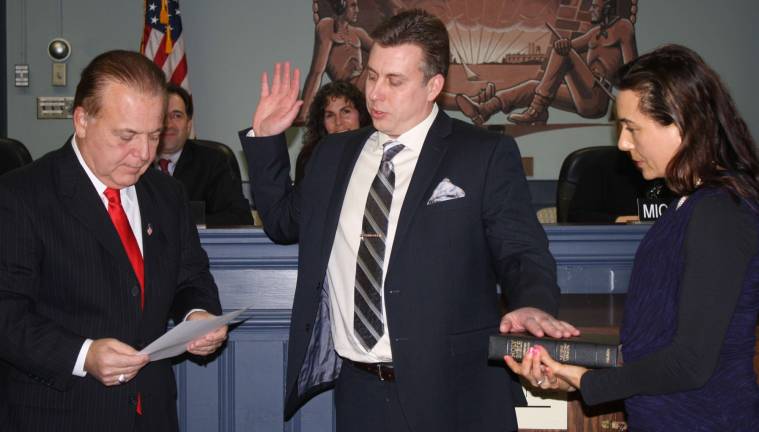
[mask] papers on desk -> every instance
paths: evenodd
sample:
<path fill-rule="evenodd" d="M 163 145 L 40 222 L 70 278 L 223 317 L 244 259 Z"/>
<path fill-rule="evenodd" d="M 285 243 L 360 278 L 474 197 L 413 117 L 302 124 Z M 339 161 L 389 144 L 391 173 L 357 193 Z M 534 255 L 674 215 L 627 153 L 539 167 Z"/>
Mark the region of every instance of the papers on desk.
<path fill-rule="evenodd" d="M 532 429 L 547 430 L 567 430 L 568 426 L 568 413 L 569 405 L 566 392 L 552 391 L 537 389 L 533 388 L 522 378 L 523 389 L 527 402 L 527 406 L 523 407 L 516 407 L 517 422 L 519 426 L 519 430 L 528 430 Z"/>
<path fill-rule="evenodd" d="M 248 307 L 210 319 L 188 320 L 184 321 L 154 341 L 138 353 L 143 354 L 148 354 L 151 362 L 176 356 L 185 352 L 187 344 L 191 341 L 230 323 L 248 308 Z"/>

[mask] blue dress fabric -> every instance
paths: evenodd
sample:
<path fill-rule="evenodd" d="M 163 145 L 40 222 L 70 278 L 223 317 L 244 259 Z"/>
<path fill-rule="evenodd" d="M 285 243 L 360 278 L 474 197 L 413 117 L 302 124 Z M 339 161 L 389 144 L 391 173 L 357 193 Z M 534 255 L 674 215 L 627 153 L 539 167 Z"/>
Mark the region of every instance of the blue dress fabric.
<path fill-rule="evenodd" d="M 722 344 L 716 369 L 703 387 L 693 390 L 653 395 L 636 395 L 625 399 L 625 405 L 631 431 L 759 431 L 759 388 L 753 366 L 757 320 L 759 309 L 759 254 L 754 252 L 746 271 L 737 305 L 730 321 L 724 341 L 713 341 Z M 625 363 L 631 363 L 664 348 L 671 343 L 677 330 L 679 297 L 685 254 L 683 250 L 688 224 L 698 201 L 711 194 L 728 194 L 722 189 L 702 189 L 690 196 L 679 209 L 673 204 L 651 228 L 639 246 L 625 303 L 625 310 L 621 333 L 622 350 Z M 753 213 L 755 221 L 759 227 L 759 215 Z"/>

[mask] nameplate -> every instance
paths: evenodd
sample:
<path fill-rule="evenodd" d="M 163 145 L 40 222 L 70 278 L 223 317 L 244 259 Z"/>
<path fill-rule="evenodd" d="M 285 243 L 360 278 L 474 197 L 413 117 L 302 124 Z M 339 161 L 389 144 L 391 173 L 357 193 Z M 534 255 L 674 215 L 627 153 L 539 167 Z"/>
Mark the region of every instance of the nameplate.
<path fill-rule="evenodd" d="M 668 204 L 662 200 L 637 199 L 638 214 L 640 221 L 656 221 L 664 212 L 668 208 Z"/>

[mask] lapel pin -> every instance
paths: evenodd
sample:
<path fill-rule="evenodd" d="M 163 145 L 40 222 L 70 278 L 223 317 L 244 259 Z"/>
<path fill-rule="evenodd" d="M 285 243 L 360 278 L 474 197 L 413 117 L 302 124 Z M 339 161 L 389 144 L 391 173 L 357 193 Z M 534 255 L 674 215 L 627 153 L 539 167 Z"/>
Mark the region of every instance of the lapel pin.
<path fill-rule="evenodd" d="M 146 231 L 148 236 L 151 236 L 153 232 L 152 224 L 148 223 L 147 225 L 147 229 Z"/>

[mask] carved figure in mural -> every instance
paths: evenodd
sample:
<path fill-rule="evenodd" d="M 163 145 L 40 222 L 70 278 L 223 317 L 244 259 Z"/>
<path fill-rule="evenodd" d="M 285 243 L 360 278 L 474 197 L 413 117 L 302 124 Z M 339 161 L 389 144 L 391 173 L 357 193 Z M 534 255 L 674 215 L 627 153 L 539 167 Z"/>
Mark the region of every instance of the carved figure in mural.
<path fill-rule="evenodd" d="M 472 97 L 462 94 L 456 95 L 456 102 L 460 110 L 476 124 L 481 125 L 497 112 L 511 113 L 514 109 L 528 107 L 523 112 L 510 114 L 507 120 L 519 124 L 546 124 L 549 105 L 562 110 L 573 112 L 587 118 L 601 118 L 607 113 L 610 98 L 608 80 L 620 66 L 637 57 L 634 26 L 630 20 L 612 15 L 616 8 L 616 0 L 593 0 L 591 7 L 591 22 L 596 25 L 585 33 L 573 39 L 559 38 L 553 43 L 553 49 L 548 59 L 542 79 L 526 81 L 504 90 L 497 91 L 494 96 L 481 102 Z M 555 33 L 553 27 L 546 23 L 550 30 Z M 487 87 L 492 88 L 491 82 Z"/>
<path fill-rule="evenodd" d="M 320 86 L 324 72 L 328 75 L 331 80 L 342 80 L 350 82 L 363 91 L 365 78 L 362 56 L 362 51 L 369 51 L 374 43 L 366 30 L 355 25 L 357 23 L 359 10 L 358 0 L 329 0 L 335 15 L 331 17 L 321 18 L 316 22 L 314 48 L 311 65 L 304 85 L 303 96 L 304 104 L 296 121 L 302 124 L 307 117 L 307 111 L 316 92 Z M 315 19 L 318 19 L 318 0 L 314 0 Z"/>

